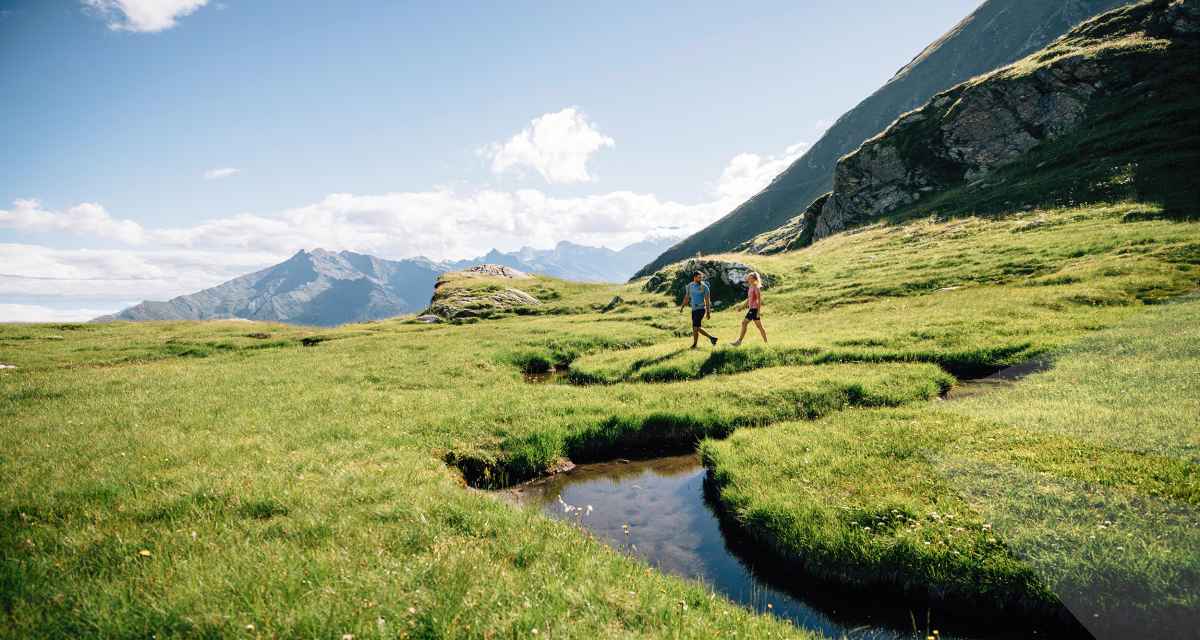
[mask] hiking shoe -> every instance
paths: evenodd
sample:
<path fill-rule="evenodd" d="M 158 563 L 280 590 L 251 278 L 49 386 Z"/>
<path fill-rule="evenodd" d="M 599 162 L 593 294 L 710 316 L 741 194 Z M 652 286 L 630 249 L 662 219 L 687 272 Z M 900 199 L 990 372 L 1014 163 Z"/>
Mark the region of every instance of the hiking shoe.
<path fill-rule="evenodd" d="M 718 338 L 714 337 L 710 337 L 711 342 L 714 346 L 717 344 L 718 340 Z"/>
<path fill-rule="evenodd" d="M 739 347 L 741 343 L 740 339 L 739 341 L 735 341 L 731 343 L 730 342 L 730 346 L 737 347 Z"/>

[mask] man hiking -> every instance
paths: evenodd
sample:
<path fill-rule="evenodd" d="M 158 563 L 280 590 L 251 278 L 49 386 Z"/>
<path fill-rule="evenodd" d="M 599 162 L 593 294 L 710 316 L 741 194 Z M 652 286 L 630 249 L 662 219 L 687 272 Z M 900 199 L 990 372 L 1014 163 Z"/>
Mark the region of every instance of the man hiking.
<path fill-rule="evenodd" d="M 700 335 L 706 336 L 714 346 L 719 340 L 702 329 L 702 320 L 711 317 L 711 301 L 709 285 L 703 281 L 704 276 L 702 272 L 696 271 L 692 281 L 686 285 L 682 302 L 681 300 L 680 313 L 690 300 L 693 335 L 692 349 L 697 348 L 697 343 Z"/>

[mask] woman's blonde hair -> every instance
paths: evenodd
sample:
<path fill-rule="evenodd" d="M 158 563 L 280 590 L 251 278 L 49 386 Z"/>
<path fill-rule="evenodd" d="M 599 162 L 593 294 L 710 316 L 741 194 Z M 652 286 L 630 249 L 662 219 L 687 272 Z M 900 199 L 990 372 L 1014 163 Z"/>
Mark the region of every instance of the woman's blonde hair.
<path fill-rule="evenodd" d="M 761 276 L 755 271 L 751 271 L 747 276 L 747 280 L 753 278 L 760 286 L 762 282 Z"/>

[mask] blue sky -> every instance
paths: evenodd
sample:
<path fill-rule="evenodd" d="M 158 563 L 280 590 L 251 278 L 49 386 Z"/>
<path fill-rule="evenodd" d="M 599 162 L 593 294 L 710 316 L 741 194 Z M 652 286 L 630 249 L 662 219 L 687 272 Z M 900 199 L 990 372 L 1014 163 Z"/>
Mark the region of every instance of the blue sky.
<path fill-rule="evenodd" d="M 814 141 L 832 120 L 884 83 L 904 63 L 975 8 L 977 0 L 715 3 L 494 3 L 304 2 L 265 0 L 0 0 L 0 141 L 0 320 L 80 317 L 140 300 L 188 293 L 274 261 L 302 248 L 351 249 L 388 257 L 460 258 L 565 239 L 616 248 L 650 235 L 678 235 L 697 230 L 754 193 Z"/>

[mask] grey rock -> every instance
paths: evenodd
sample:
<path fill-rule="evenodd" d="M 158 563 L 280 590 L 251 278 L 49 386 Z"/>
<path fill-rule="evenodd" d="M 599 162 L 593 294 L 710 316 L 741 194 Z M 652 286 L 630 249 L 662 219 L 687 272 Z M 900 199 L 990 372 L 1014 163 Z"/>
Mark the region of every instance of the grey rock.
<path fill-rule="evenodd" d="M 606 304 L 599 310 L 602 313 L 606 313 L 611 311 L 624 302 L 624 300 L 620 295 L 615 296 Z"/>
<path fill-rule="evenodd" d="M 693 274 L 698 271 L 704 274 L 704 279 L 709 285 L 714 306 L 730 304 L 747 298 L 747 276 L 752 272 L 757 271 L 761 277 L 763 289 L 767 289 L 777 284 L 779 280 L 777 276 L 761 271 L 750 265 L 743 262 L 708 259 L 693 259 L 671 265 L 655 273 L 644 282 L 642 288 L 645 292 L 670 294 L 677 302 L 682 296 L 686 286 L 693 278 Z"/>
<path fill-rule="evenodd" d="M 435 284 L 433 298 L 422 316 L 433 316 L 447 320 L 457 320 L 469 318 L 485 318 L 498 312 L 541 305 L 541 301 L 524 291 L 513 287 L 498 288 L 486 281 L 478 287 L 470 283 L 476 279 L 523 280 L 533 279 L 530 275 L 503 265 L 485 264 L 471 267 L 461 271 L 448 272 L 439 277 Z"/>

